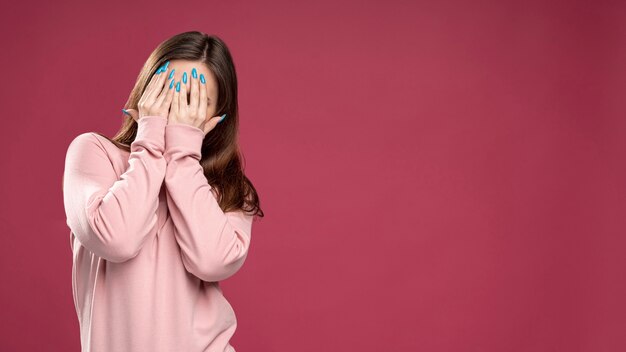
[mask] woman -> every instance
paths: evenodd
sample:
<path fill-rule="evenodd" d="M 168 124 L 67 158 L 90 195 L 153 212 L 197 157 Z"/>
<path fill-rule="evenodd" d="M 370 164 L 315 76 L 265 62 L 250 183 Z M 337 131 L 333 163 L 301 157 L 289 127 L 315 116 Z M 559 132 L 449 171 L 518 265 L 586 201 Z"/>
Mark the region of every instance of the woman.
<path fill-rule="evenodd" d="M 127 103 L 125 120 L 119 132 L 112 138 L 93 132 L 82 133 L 73 139 L 67 150 L 63 183 L 64 203 L 73 254 L 72 286 L 74 302 L 80 325 L 82 351 L 235 351 L 229 340 L 235 331 L 237 323 L 233 309 L 222 293 L 219 282 L 235 274 L 242 266 L 249 250 L 253 216 L 263 217 L 256 190 L 244 173 L 237 144 L 238 112 L 236 72 L 228 48 L 219 38 L 194 31 L 179 34 L 160 44 L 147 60 Z"/>

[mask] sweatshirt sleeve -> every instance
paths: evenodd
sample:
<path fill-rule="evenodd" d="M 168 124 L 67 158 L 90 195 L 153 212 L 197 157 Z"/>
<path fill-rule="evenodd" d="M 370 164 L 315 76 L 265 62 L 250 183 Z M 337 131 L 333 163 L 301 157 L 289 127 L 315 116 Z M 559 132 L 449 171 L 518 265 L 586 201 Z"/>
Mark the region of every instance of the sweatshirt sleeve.
<path fill-rule="evenodd" d="M 158 196 L 164 179 L 166 164 L 163 154 L 164 148 L 164 129 L 168 119 L 161 116 L 145 116 L 138 120 L 138 128 L 135 140 L 130 144 L 129 168 L 118 178 L 106 151 L 94 133 L 89 132 L 78 135 L 69 145 L 66 156 L 63 183 L 64 204 L 67 217 L 67 224 L 84 247 L 104 259 L 113 262 L 123 262 L 136 256 L 149 235 L 157 225 Z"/>
<path fill-rule="evenodd" d="M 165 176 L 166 196 L 171 217 L 175 227 L 175 237 L 181 250 L 182 261 L 187 271 L 204 281 L 212 282 L 224 280 L 236 273 L 245 261 L 250 244 L 253 215 L 240 211 L 223 212 L 204 174 L 204 170 L 200 163 L 202 142 L 204 137 L 204 132 L 198 128 L 185 124 L 168 124 L 165 128 L 165 156 L 167 167 Z"/>

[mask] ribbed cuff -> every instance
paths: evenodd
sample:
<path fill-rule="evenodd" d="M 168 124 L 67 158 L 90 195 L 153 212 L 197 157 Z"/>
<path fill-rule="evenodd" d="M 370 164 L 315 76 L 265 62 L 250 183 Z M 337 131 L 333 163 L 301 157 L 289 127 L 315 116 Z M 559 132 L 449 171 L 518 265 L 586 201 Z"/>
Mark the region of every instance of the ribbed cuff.
<path fill-rule="evenodd" d="M 165 146 L 165 141 L 164 137 L 165 131 L 165 127 L 167 124 L 167 118 L 162 116 L 143 116 L 138 121 L 138 127 L 136 137 L 132 144 L 140 144 L 149 149 L 150 149 L 163 153 Z"/>
<path fill-rule="evenodd" d="M 187 124 L 177 123 L 175 124 L 169 124 L 165 126 L 165 153 L 166 160 L 170 160 L 172 158 L 180 158 L 186 156 L 191 156 L 197 160 L 201 160 L 201 149 L 204 136 L 204 131 L 199 128 Z"/>

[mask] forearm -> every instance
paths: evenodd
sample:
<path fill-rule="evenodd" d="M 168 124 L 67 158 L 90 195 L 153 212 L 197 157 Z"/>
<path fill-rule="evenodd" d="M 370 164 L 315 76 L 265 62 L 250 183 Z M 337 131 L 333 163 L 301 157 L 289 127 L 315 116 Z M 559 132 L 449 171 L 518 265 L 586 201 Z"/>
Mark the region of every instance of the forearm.
<path fill-rule="evenodd" d="M 184 124 L 166 125 L 165 132 L 166 149 L 164 155 L 167 165 L 165 175 L 166 193 L 169 211 L 175 226 L 175 236 L 181 249 L 182 259 L 188 271 L 205 281 L 220 281 L 234 274 L 243 264 L 248 252 L 250 241 L 252 216 L 247 215 L 240 211 L 226 213 L 222 211 L 200 164 L 200 151 L 204 134 L 200 129 Z"/>
<path fill-rule="evenodd" d="M 132 143 L 128 162 L 129 166 L 123 174 L 117 177 L 105 151 L 93 134 L 84 134 L 75 139 L 68 149 L 64 179 L 64 200 L 69 225 L 79 240 L 85 247 L 99 256 L 111 261 L 118 262 L 128 260 L 136 255 L 148 236 L 154 232 L 157 222 L 158 196 L 165 176 L 166 164 L 163 154 L 164 148 L 164 129 L 167 122 L 166 118 L 159 116 L 147 116 L 140 119 L 136 138 Z"/>

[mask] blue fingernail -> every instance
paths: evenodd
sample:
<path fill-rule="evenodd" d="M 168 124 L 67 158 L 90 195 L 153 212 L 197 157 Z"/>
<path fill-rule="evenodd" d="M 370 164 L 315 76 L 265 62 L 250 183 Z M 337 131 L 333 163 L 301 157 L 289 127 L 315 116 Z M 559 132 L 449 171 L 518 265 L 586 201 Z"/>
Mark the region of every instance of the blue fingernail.
<path fill-rule="evenodd" d="M 182 79 L 185 84 L 187 83 L 187 74 L 188 73 L 184 72 Z"/>
<path fill-rule="evenodd" d="M 196 68 L 193 68 L 192 71 L 192 76 L 193 78 L 197 78 L 197 73 Z"/>
<path fill-rule="evenodd" d="M 226 118 L 227 114 L 223 114 L 221 117 L 220 121 L 218 122 L 221 122 Z"/>
<path fill-rule="evenodd" d="M 203 74 L 200 74 L 200 80 L 202 84 L 205 84 L 205 79 Z"/>
<path fill-rule="evenodd" d="M 168 59 L 164 65 L 165 71 L 167 69 L 170 62 Z"/>
<path fill-rule="evenodd" d="M 173 69 L 170 74 L 169 73 L 168 79 L 171 79 L 173 77 L 174 73 L 175 70 Z"/>
<path fill-rule="evenodd" d="M 176 85 L 176 91 L 179 92 L 180 90 L 180 80 Z"/>
<path fill-rule="evenodd" d="M 169 89 L 171 89 L 172 88 L 174 84 L 174 80 L 172 78 L 170 85 L 169 84 Z"/>
<path fill-rule="evenodd" d="M 123 113 L 129 116 L 132 116 L 124 109 L 122 109 Z"/>

